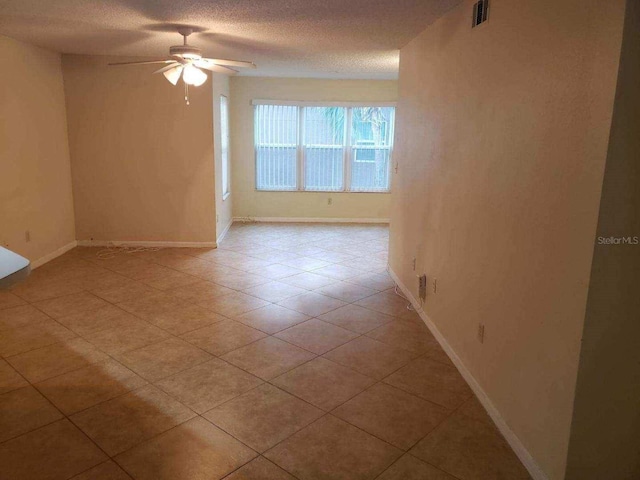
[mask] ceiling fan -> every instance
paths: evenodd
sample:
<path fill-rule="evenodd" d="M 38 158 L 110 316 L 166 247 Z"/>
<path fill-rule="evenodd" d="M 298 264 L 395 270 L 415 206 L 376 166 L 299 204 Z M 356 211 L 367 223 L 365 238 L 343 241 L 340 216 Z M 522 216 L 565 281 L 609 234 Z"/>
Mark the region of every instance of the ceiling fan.
<path fill-rule="evenodd" d="M 164 64 L 166 65 L 153 73 L 162 73 L 169 82 L 175 86 L 182 77 L 185 89 L 185 101 L 189 106 L 189 86 L 197 87 L 205 83 L 208 75 L 202 70 L 228 74 L 234 74 L 238 72 L 235 68 L 257 68 L 253 62 L 206 58 L 203 57 L 200 49 L 188 44 L 187 37 L 193 33 L 193 29 L 184 27 L 177 30 L 184 38 L 183 45 L 171 46 L 169 52 L 169 57 L 164 59 L 132 62 L 111 63 L 108 65 L 131 65 Z"/>

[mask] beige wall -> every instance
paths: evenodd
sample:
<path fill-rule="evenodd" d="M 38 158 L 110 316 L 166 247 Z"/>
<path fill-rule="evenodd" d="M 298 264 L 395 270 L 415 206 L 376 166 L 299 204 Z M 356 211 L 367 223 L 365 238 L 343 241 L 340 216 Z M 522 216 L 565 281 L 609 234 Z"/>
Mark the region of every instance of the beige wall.
<path fill-rule="evenodd" d="M 597 242 L 593 258 L 575 401 L 566 480 L 588 480 L 611 479 L 630 480 L 640 478 L 640 297 L 637 292 L 640 278 L 640 245 L 608 245 Z M 597 233 L 599 237 L 640 237 L 640 72 L 640 2 L 628 0 L 619 75 L 603 187 Z"/>
<path fill-rule="evenodd" d="M 35 261 L 75 241 L 73 204 L 63 82 L 60 55 L 0 36 L 0 61 L 3 66 L 0 78 L 0 243 Z M 25 231 L 30 231 L 31 241 L 26 242 Z"/>
<path fill-rule="evenodd" d="M 212 95 L 211 78 L 203 87 L 191 89 L 191 106 L 184 103 L 182 86 L 172 86 L 160 75 L 152 75 L 155 66 L 106 66 L 109 61 L 124 61 L 107 57 L 63 55 L 63 68 L 69 127 L 69 144 L 71 153 L 77 236 L 78 240 L 123 241 L 215 242 L 215 217 Z"/>
<path fill-rule="evenodd" d="M 468 0 L 447 14 L 401 50 L 396 146 L 399 173 L 393 177 L 390 265 L 404 283 L 416 294 L 416 272 L 437 279 L 437 293 L 429 296 L 423 308 L 507 424 L 549 479 L 561 479 L 564 475 L 581 338 L 621 42 L 623 0 L 609 1 L 604 9 L 598 2 L 542 0 L 492 0 L 489 21 L 473 30 L 470 25 L 472 1 Z M 484 344 L 477 340 L 478 324 L 485 324 Z M 412 271 L 412 258 L 417 257 L 418 272 Z"/>
<path fill-rule="evenodd" d="M 255 169 L 253 112 L 252 99 L 315 101 L 397 101 L 397 81 L 296 79 L 288 78 L 233 77 L 231 81 L 231 139 L 233 170 L 233 177 L 234 217 L 294 217 L 337 218 L 366 218 L 385 219 L 389 217 L 390 194 L 318 192 L 259 192 L 255 190 Z M 332 197 L 332 205 L 328 205 L 328 198 Z"/>
<path fill-rule="evenodd" d="M 213 118 L 214 140 L 215 174 L 216 179 L 215 188 L 216 210 L 216 238 L 219 239 L 230 225 L 233 220 L 232 204 L 233 198 L 232 190 L 226 198 L 223 194 L 222 181 L 222 162 L 221 139 L 221 130 L 220 97 L 223 95 L 230 99 L 229 86 L 229 76 L 222 74 L 212 74 L 213 101 Z M 231 167 L 231 153 L 229 150 L 229 167 Z M 229 172 L 229 181 L 231 181 L 231 175 Z"/>

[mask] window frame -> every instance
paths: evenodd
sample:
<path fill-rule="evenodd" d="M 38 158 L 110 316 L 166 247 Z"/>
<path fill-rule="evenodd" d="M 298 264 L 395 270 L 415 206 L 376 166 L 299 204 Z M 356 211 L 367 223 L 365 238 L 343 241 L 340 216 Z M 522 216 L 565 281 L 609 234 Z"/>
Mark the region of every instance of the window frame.
<path fill-rule="evenodd" d="M 220 127 L 220 142 L 221 180 L 222 200 L 225 201 L 231 194 L 231 180 L 230 143 L 230 122 L 229 99 L 226 95 L 222 94 L 219 97 Z M 225 128 L 223 126 L 226 122 L 226 151 L 224 147 Z"/>
<path fill-rule="evenodd" d="M 258 192 L 276 192 L 345 193 L 390 194 L 395 134 L 395 110 L 393 120 L 390 125 L 389 140 L 389 158 L 388 163 L 389 187 L 384 190 L 365 190 L 361 189 L 351 190 L 353 151 L 352 138 L 353 120 L 353 108 L 364 107 L 387 107 L 396 108 L 396 102 L 325 102 L 303 101 L 263 100 L 255 99 L 251 101 L 253 108 L 254 168 L 254 190 Z M 258 188 L 258 147 L 256 131 L 257 125 L 257 107 L 262 105 L 295 106 L 298 110 L 298 120 L 296 142 L 297 146 L 296 155 L 296 189 L 264 189 Z M 306 164 L 304 138 L 305 118 L 305 107 L 340 107 L 345 108 L 345 132 L 343 160 L 343 188 L 338 190 L 310 190 L 305 188 L 305 172 Z"/>

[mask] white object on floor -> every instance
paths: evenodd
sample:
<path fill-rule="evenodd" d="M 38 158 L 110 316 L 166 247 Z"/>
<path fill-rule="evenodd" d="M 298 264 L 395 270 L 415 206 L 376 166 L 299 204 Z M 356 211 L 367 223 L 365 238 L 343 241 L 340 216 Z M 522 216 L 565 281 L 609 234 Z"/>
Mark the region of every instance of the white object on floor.
<path fill-rule="evenodd" d="M 0 289 L 4 289 L 25 278 L 30 274 L 31 267 L 29 260 L 3 247 L 0 247 Z"/>

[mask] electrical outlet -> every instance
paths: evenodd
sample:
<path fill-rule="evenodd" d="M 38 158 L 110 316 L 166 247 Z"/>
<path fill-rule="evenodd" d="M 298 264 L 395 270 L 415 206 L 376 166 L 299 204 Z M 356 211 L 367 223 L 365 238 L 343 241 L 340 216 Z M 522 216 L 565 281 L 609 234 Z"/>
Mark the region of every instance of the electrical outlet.
<path fill-rule="evenodd" d="M 478 329 L 477 334 L 478 340 L 480 343 L 484 343 L 485 328 L 484 324 L 478 324 Z"/>
<path fill-rule="evenodd" d="M 434 295 L 436 292 L 437 294 L 437 280 L 435 277 L 433 280 L 433 284 L 432 287 Z"/>
<path fill-rule="evenodd" d="M 427 299 L 426 298 L 427 288 L 427 279 L 426 275 L 422 275 L 418 277 L 419 279 L 419 298 L 423 300 Z"/>
<path fill-rule="evenodd" d="M 412 265 L 413 271 L 416 271 L 416 258 L 414 257 L 412 261 Z"/>
<path fill-rule="evenodd" d="M 30 242 L 31 241 L 31 237 L 30 232 L 28 229 L 26 232 L 25 230 L 25 240 L 26 242 Z"/>
<path fill-rule="evenodd" d="M 328 199 L 328 205 L 332 205 L 332 199 L 330 196 Z"/>

